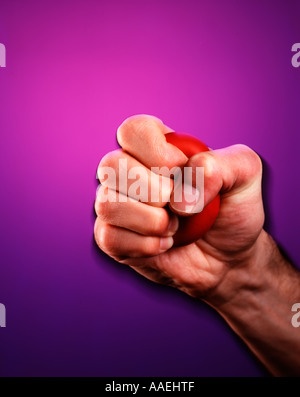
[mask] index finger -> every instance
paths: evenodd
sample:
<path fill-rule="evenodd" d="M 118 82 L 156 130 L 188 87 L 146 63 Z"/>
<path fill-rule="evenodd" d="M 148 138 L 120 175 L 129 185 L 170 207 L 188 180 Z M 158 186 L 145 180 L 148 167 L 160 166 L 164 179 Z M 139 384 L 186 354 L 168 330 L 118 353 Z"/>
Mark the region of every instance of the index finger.
<path fill-rule="evenodd" d="M 152 167 L 162 167 L 166 166 L 170 169 L 174 167 L 182 167 L 188 160 L 184 153 L 174 146 L 166 141 L 165 134 L 172 131 L 169 127 L 165 126 L 162 121 L 155 117 L 146 115 L 136 115 L 126 119 L 117 130 L 117 139 L 121 147 L 130 154 L 137 159 L 143 164 L 150 169 Z"/>

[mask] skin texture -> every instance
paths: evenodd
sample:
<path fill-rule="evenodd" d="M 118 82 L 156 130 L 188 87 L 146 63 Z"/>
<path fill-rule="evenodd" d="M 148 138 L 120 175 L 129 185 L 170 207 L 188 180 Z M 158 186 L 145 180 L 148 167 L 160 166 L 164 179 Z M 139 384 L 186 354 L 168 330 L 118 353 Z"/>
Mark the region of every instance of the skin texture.
<path fill-rule="evenodd" d="M 200 201 L 201 194 L 199 190 L 198 200 L 195 199 L 195 194 L 192 193 L 193 203 L 199 203 L 199 212 L 197 212 L 192 216 L 180 216 L 179 219 L 179 228 L 173 237 L 174 241 L 174 246 L 181 246 L 190 244 L 203 237 L 203 236 L 212 226 L 218 216 L 220 204 L 220 196 L 219 194 L 207 205 L 202 210 Z M 189 158 L 198 153 L 209 151 L 209 148 L 200 140 L 187 134 L 169 133 L 165 135 L 167 142 L 176 146 Z M 177 190 L 181 199 L 182 199 L 182 187 L 186 187 L 188 185 L 194 189 L 197 185 L 195 172 L 192 176 L 194 183 L 189 185 L 189 178 L 186 174 L 187 169 L 185 168 L 181 174 L 179 181 L 180 183 L 184 182 L 184 186 L 178 185 L 174 180 L 174 190 L 172 194 L 173 204 L 173 210 L 174 208 L 174 200 Z M 191 205 L 191 210 L 196 210 L 195 205 Z M 186 214 L 188 208 L 184 208 L 184 213 Z M 188 169 L 194 171 L 193 167 Z M 184 178 L 181 177 L 183 173 Z M 186 194 L 186 189 L 183 189 L 184 190 Z M 181 208 L 177 208 L 178 211 Z M 184 198 L 186 200 L 185 195 Z"/>
<path fill-rule="evenodd" d="M 117 138 L 122 149 L 107 154 L 100 162 L 98 176 L 103 167 L 112 167 L 117 171 L 118 159 L 127 158 L 129 167 L 144 166 L 150 176 L 150 167 L 204 167 L 205 188 L 204 205 L 209 204 L 219 193 L 221 197 L 220 213 L 212 228 L 200 239 L 194 243 L 180 247 L 173 247 L 173 236 L 178 227 L 178 219 L 175 213 L 184 215 L 187 202 L 173 203 L 172 198 L 172 181 L 164 175 L 153 175 L 156 183 L 161 182 L 160 202 L 139 202 L 133 198 L 126 199 L 128 191 L 115 192 L 115 186 L 111 186 L 100 176 L 101 186 L 98 191 L 95 206 L 97 217 L 95 224 L 95 239 L 100 249 L 120 263 L 129 266 L 148 279 L 177 288 L 193 297 L 203 300 L 218 311 L 231 327 L 242 339 L 273 375 L 300 375 L 300 331 L 291 325 L 291 306 L 300 300 L 300 281 L 298 272 L 282 257 L 274 241 L 263 229 L 264 213 L 261 192 L 262 164 L 258 155 L 245 145 L 236 145 L 221 149 L 197 154 L 189 159 L 176 147 L 166 142 L 165 134 L 172 130 L 153 116 L 139 115 L 126 119 L 118 129 Z M 106 194 L 122 195 L 124 202 L 112 202 L 100 200 Z M 164 208 L 170 197 L 170 211 Z M 149 190 L 149 178 L 143 181 Z M 128 179 L 128 187 L 133 182 Z"/>

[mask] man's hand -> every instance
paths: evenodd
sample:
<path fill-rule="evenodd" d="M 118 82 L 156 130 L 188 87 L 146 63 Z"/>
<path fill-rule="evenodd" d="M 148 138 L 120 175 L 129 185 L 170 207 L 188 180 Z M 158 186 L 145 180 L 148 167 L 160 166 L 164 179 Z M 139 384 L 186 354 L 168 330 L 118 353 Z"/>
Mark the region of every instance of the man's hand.
<path fill-rule="evenodd" d="M 281 255 L 274 241 L 263 229 L 264 215 L 261 193 L 262 164 L 258 155 L 245 145 L 237 145 L 226 148 L 197 154 L 189 159 L 176 147 L 166 142 L 165 135 L 172 130 L 155 117 L 141 115 L 132 117 L 124 121 L 117 131 L 118 142 L 122 148 L 108 154 L 101 160 L 98 171 L 102 185 L 98 190 L 95 206 L 97 218 L 95 225 L 95 240 L 102 250 L 119 262 L 128 265 L 144 276 L 156 282 L 173 286 L 194 297 L 201 298 L 217 310 L 254 353 L 274 375 L 300 375 L 300 331 L 291 325 L 291 306 L 300 300 L 300 274 Z M 201 239 L 187 246 L 173 247 L 173 237 L 178 227 L 178 219 L 175 213 L 184 214 L 186 202 L 174 202 L 172 198 L 173 180 L 151 172 L 150 167 L 204 167 L 204 204 L 211 202 L 217 194 L 221 195 L 220 212 L 213 226 Z M 152 186 L 160 187 L 159 201 L 140 202 L 129 194 L 133 180 L 128 178 L 120 191 L 116 192 L 116 186 L 101 176 L 105 167 L 112 167 L 117 173 L 117 187 L 120 178 L 124 183 L 124 170 L 119 169 L 119 159 L 127 161 L 128 170 L 142 166 L 141 180 L 142 190 L 150 192 Z M 111 196 L 116 198 L 115 202 L 103 199 Z M 172 211 L 165 209 L 169 200 Z"/>
<path fill-rule="evenodd" d="M 243 266 L 255 256 L 261 238 L 264 215 L 261 194 L 261 181 L 262 167 L 258 155 L 246 146 L 238 145 L 223 149 L 201 153 L 192 157 L 189 161 L 181 151 L 166 142 L 164 135 L 170 131 L 160 120 L 149 116 L 136 116 L 128 119 L 119 127 L 117 135 L 118 140 L 123 149 L 107 154 L 102 160 L 99 167 L 113 167 L 118 174 L 118 159 L 127 159 L 128 169 L 136 166 L 145 167 L 149 176 L 151 167 L 159 167 L 166 166 L 170 168 L 178 166 L 204 167 L 205 193 L 205 205 L 211 201 L 220 191 L 221 195 L 221 206 L 219 215 L 212 229 L 199 241 L 184 247 L 172 248 L 173 241 L 171 236 L 176 232 L 178 225 L 177 216 L 170 216 L 164 207 L 171 193 L 168 183 L 163 184 L 161 194 L 162 199 L 159 203 L 123 202 L 102 202 L 106 187 L 105 182 L 98 192 L 95 208 L 98 216 L 95 227 L 95 239 L 102 250 L 117 260 L 130 266 L 143 275 L 157 282 L 173 285 L 191 295 L 209 299 L 209 297 L 216 294 L 234 268 Z M 175 203 L 171 200 L 170 206 L 175 212 L 184 213 L 184 203 Z M 148 185 L 150 176 L 143 182 Z M 127 180 L 127 187 L 133 181 Z M 124 191 L 120 194 L 129 194 Z"/>

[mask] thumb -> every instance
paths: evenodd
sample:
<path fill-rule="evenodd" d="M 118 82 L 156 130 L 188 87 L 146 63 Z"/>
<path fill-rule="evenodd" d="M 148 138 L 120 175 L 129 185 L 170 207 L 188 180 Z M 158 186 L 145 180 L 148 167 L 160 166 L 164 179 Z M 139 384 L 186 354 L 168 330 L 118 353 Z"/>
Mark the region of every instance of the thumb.
<path fill-rule="evenodd" d="M 170 199 L 170 206 L 172 210 L 180 215 L 189 215 L 199 212 L 215 198 L 219 193 L 229 195 L 235 195 L 257 182 L 260 187 L 262 171 L 262 163 L 258 155 L 251 149 L 244 145 L 234 145 L 226 148 L 199 153 L 190 158 L 184 168 L 189 167 L 191 172 L 186 174 L 191 175 L 190 180 L 182 184 L 182 200 L 176 200 L 175 195 L 176 192 L 175 187 Z M 199 183 L 197 183 L 197 177 L 199 168 L 203 170 L 204 180 L 204 191 L 199 188 Z M 189 193 L 185 194 L 186 190 Z"/>

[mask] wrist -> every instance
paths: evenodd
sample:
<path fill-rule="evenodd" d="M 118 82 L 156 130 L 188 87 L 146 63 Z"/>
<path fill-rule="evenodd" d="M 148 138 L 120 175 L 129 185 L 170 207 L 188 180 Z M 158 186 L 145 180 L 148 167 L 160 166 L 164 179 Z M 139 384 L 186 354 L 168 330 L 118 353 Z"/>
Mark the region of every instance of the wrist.
<path fill-rule="evenodd" d="M 274 252 L 278 250 L 275 242 L 263 229 L 254 244 L 247 251 L 242 253 L 238 258 L 234 258 L 226 265 L 228 269 L 226 273 L 214 290 L 210 292 L 204 300 L 222 314 L 229 312 L 234 308 L 238 309 L 245 310 L 245 302 L 251 299 L 252 303 L 255 298 L 259 300 L 261 295 L 265 293 L 273 284 L 277 282 L 272 267 Z"/>
<path fill-rule="evenodd" d="M 251 316 L 257 313 L 260 317 L 264 309 L 267 313 L 273 305 L 280 305 L 288 318 L 291 312 L 291 306 L 296 302 L 300 302 L 300 294 L 299 290 L 300 282 L 300 273 L 281 254 L 276 243 L 268 233 L 262 230 L 256 242 L 244 259 L 229 267 L 228 271 L 220 283 L 204 300 L 220 313 L 223 317 L 230 318 L 242 318 L 245 316 Z"/>
<path fill-rule="evenodd" d="M 300 355 L 299 332 L 298 328 L 294 328 L 291 323 L 292 314 L 291 309 L 293 304 L 300 301 L 300 278 L 299 271 L 283 258 L 276 244 L 264 230 L 259 237 L 252 256 L 249 256 L 249 261 L 232 268 L 219 286 L 219 289 L 205 301 L 214 307 L 236 333 L 273 375 L 280 376 L 299 375 L 300 367 Z"/>

